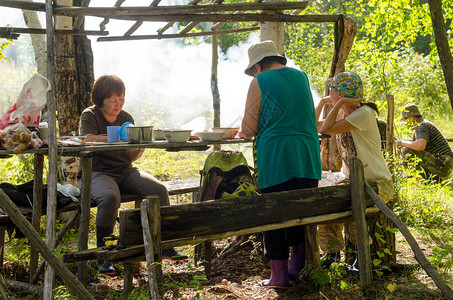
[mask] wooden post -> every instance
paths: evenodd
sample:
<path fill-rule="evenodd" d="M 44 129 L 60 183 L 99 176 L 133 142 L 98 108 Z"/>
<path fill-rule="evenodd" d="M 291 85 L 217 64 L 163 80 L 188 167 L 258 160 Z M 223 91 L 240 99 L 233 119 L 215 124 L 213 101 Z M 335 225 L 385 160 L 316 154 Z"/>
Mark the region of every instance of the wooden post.
<path fill-rule="evenodd" d="M 312 225 L 306 225 L 305 236 L 306 259 L 308 265 L 312 265 L 315 269 L 321 266 L 320 258 L 319 245 L 317 231 L 317 226 L 316 224 Z"/>
<path fill-rule="evenodd" d="M 42 197 L 43 175 L 43 166 L 44 156 L 41 154 L 34 154 L 34 176 L 33 197 L 33 201 L 32 224 L 33 228 L 39 232 L 42 213 Z M 38 265 L 39 255 L 38 251 L 32 246 L 30 248 L 30 267 L 29 273 L 30 275 L 29 282 L 32 283 L 32 279 L 36 273 Z"/>
<path fill-rule="evenodd" d="M 63 279 L 66 285 L 81 299 L 86 299 L 93 300 L 95 299 L 77 279 L 58 258 L 53 252 L 44 242 L 34 228 L 5 193 L 0 188 L 0 206 L 8 215 L 14 223 L 25 235 L 33 246 L 36 247 L 43 257 L 52 268 L 47 268 L 47 270 L 51 269 L 56 271 L 59 276 Z M 50 287 L 46 283 L 43 288 Z"/>
<path fill-rule="evenodd" d="M 406 239 L 414 253 L 416 259 L 420 264 L 429 276 L 430 276 L 447 299 L 453 299 L 453 292 L 451 288 L 443 281 L 436 270 L 425 256 L 420 248 L 417 243 L 417 242 L 403 222 L 399 218 L 395 213 L 386 206 L 375 192 L 368 183 L 365 183 L 365 187 L 366 191 L 371 197 L 375 203 L 378 208 L 391 220 L 400 231 Z"/>
<path fill-rule="evenodd" d="M 350 178 L 351 198 L 351 203 L 354 219 L 357 229 L 357 239 L 358 243 L 357 248 L 357 254 L 359 265 L 361 285 L 362 289 L 370 285 L 372 280 L 370 252 L 369 238 L 367 224 L 365 218 L 365 193 L 364 184 L 363 167 L 361 161 L 358 159 L 349 159 Z"/>
<path fill-rule="evenodd" d="M 131 292 L 133 288 L 133 273 L 134 271 L 133 262 L 124 262 L 124 274 L 125 272 L 124 279 L 124 285 L 123 289 L 122 296 L 124 299 L 127 299 L 127 297 Z M 145 231 L 146 230 L 142 231 L 145 232 Z"/>
<path fill-rule="evenodd" d="M 46 24 L 46 34 L 47 56 L 47 78 L 50 83 L 51 88 L 47 93 L 47 97 L 46 101 L 48 112 L 49 135 L 48 140 L 48 157 L 49 165 L 48 184 L 47 199 L 46 222 L 46 243 L 49 249 L 53 250 L 55 246 L 55 234 L 57 187 L 57 177 L 58 171 L 57 164 L 58 158 L 56 136 L 56 105 L 54 97 L 55 87 L 54 69 L 55 65 L 54 49 L 53 45 L 54 41 L 53 10 L 53 0 L 45 0 Z M 47 267 L 45 274 L 43 296 L 43 300 L 50 300 L 54 298 L 53 290 L 55 278 L 55 272 L 51 267 Z"/>
<path fill-rule="evenodd" d="M 84 250 L 88 248 L 89 221 L 90 219 L 91 195 L 92 166 L 92 161 L 90 153 L 82 153 L 81 156 L 81 168 L 82 174 L 81 195 L 80 204 L 81 212 L 79 228 L 78 250 Z M 79 261 L 78 264 L 78 278 L 85 286 L 87 282 L 87 261 Z"/>
<path fill-rule="evenodd" d="M 0 226 L 0 260 L 1 266 L 3 266 L 4 256 L 4 251 L 5 239 L 6 227 L 4 226 Z"/>
<path fill-rule="evenodd" d="M 150 289 L 150 295 L 151 299 L 159 299 L 158 287 L 159 267 L 156 263 L 155 256 L 155 249 L 156 244 L 159 244 L 158 249 L 160 246 L 160 240 L 155 240 L 154 235 L 161 236 L 153 231 L 159 227 L 160 227 L 160 210 L 159 213 L 159 217 L 153 215 L 156 207 L 160 207 L 159 198 L 152 196 L 154 197 L 149 197 L 141 203 L 141 221 L 142 225 L 146 259 L 148 275 L 148 281 Z M 157 221 L 159 224 L 157 225 Z"/>

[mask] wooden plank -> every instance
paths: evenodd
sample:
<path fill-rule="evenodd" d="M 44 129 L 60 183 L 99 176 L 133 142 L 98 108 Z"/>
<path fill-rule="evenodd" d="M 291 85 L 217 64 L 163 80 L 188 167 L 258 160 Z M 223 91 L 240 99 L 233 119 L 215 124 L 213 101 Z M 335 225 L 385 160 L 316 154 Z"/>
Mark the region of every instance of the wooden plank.
<path fill-rule="evenodd" d="M 25 217 L 20 212 L 4 191 L 0 189 L 0 205 L 3 210 L 6 211 L 13 221 L 27 237 L 30 243 L 34 245 L 37 248 L 44 258 L 70 288 L 80 299 L 88 299 L 93 300 L 95 299 L 77 279 L 47 246 L 33 227 Z"/>
<path fill-rule="evenodd" d="M 372 268 L 370 254 L 369 237 L 367 223 L 365 219 L 365 197 L 364 182 L 363 167 L 361 161 L 357 157 L 349 160 L 350 177 L 351 201 L 354 219 L 357 229 L 357 236 L 358 246 L 357 254 L 359 265 L 360 282 L 362 290 L 370 285 L 372 280 Z"/>
<path fill-rule="evenodd" d="M 269 224 L 284 222 L 288 220 L 304 218 L 351 210 L 349 185 L 344 185 L 282 192 L 255 196 L 250 196 L 231 199 L 221 199 L 199 203 L 194 203 L 161 207 L 162 229 L 162 240 L 178 239 L 183 237 L 205 235 L 224 232 L 228 230 L 233 231 Z M 141 230 L 140 219 L 140 214 L 138 210 L 122 210 L 120 214 L 120 227 L 121 232 L 118 244 L 123 247 L 142 243 L 140 235 L 133 234 Z"/>
<path fill-rule="evenodd" d="M 405 225 L 394 212 L 387 207 L 385 203 L 381 200 L 377 194 L 369 184 L 365 182 L 365 189 L 367 193 L 373 200 L 377 206 L 395 225 L 400 231 L 406 239 L 414 253 L 416 259 L 426 272 L 430 276 L 447 299 L 453 299 L 453 292 L 451 288 L 444 282 L 436 270 L 423 253 L 415 239 L 412 235 L 409 230 Z"/>
<path fill-rule="evenodd" d="M 216 12 L 243 11 L 270 10 L 287 10 L 302 9 L 306 7 L 308 1 L 298 1 L 294 2 L 288 2 L 238 3 L 231 3 L 219 5 L 217 4 L 190 5 L 155 6 L 143 7 L 79 7 L 55 6 L 54 11 L 55 15 L 72 17 L 79 16 L 116 17 L 119 16 L 133 16 L 137 18 L 155 15 L 168 15 L 191 14 L 204 14 Z"/>
<path fill-rule="evenodd" d="M 153 239 L 153 235 L 157 234 L 154 231 L 155 227 L 154 223 L 158 222 L 160 219 L 154 219 L 153 211 L 152 207 L 154 207 L 156 202 L 159 207 L 159 198 L 149 198 L 141 204 L 141 222 L 143 229 L 143 239 L 145 242 L 144 246 L 147 266 L 149 289 L 150 287 L 150 295 L 151 299 L 155 300 L 159 300 L 158 287 L 158 277 L 156 269 L 157 269 L 154 258 L 155 254 L 154 249 L 155 244 L 160 244 L 160 240 Z M 151 201 L 151 204 L 148 202 Z"/>
<path fill-rule="evenodd" d="M 33 197 L 32 220 L 32 225 L 35 230 L 39 232 L 41 220 L 42 212 L 42 198 L 43 176 L 43 168 L 44 156 L 41 154 L 34 154 L 34 176 Z M 32 279 L 36 272 L 38 268 L 39 253 L 32 245 L 30 248 L 30 264 L 29 269 L 30 279 L 29 279 L 32 284 Z"/>

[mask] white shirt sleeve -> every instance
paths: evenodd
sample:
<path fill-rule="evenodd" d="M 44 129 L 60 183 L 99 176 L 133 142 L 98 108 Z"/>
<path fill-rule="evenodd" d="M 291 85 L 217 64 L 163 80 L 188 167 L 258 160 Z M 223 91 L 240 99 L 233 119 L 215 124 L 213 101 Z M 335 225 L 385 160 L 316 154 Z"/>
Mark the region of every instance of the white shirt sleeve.
<path fill-rule="evenodd" d="M 364 130 L 368 129 L 370 125 L 372 120 L 375 120 L 375 117 L 372 108 L 371 108 L 367 106 L 362 106 L 346 117 L 346 120 L 359 130 Z"/>

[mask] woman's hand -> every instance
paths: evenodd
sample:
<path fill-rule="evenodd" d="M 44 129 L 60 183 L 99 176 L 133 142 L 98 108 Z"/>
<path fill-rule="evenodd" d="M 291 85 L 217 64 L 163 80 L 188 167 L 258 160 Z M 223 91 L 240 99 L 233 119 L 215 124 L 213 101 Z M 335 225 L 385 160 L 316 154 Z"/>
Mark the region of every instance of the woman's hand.
<path fill-rule="evenodd" d="M 341 103 L 349 106 L 356 107 L 356 108 L 360 107 L 360 102 L 362 102 L 365 100 L 362 98 L 354 98 L 344 97 L 339 100 Z"/>

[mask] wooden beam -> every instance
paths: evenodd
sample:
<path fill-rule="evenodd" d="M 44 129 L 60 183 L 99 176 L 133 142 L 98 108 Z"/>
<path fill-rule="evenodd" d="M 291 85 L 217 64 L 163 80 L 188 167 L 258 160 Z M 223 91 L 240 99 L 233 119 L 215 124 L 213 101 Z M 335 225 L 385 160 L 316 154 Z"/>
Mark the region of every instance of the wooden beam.
<path fill-rule="evenodd" d="M 453 299 L 453 292 L 451 288 L 444 282 L 436 270 L 433 266 L 425 256 L 419 246 L 417 242 L 408 229 L 405 225 L 395 213 L 387 207 L 385 203 L 380 199 L 378 195 L 368 183 L 365 183 L 365 189 L 368 194 L 373 200 L 378 208 L 391 220 L 400 231 L 406 239 L 411 248 L 414 253 L 416 259 L 426 272 L 430 276 L 447 299 Z"/>
<path fill-rule="evenodd" d="M 161 39 L 178 38 L 182 38 L 202 36 L 216 35 L 221 34 L 225 34 L 250 31 L 259 30 L 259 27 L 250 27 L 246 28 L 226 30 L 221 30 L 205 32 L 192 33 L 180 34 L 167 34 L 147 35 L 123 36 L 109 36 L 96 39 L 99 42 L 114 41 L 137 40 Z"/>
<path fill-rule="evenodd" d="M 101 30 L 104 31 L 105 29 L 105 25 L 109 22 L 109 18 L 104 18 L 104 19 L 99 25 Z M 114 3 L 114 7 L 120 7 L 125 0 L 117 0 L 115 4 Z"/>
<path fill-rule="evenodd" d="M 95 299 L 58 258 L 46 245 L 39 235 L 30 223 L 21 213 L 15 205 L 2 189 L 0 189 L 0 206 L 10 217 L 14 223 L 26 236 L 31 244 L 33 244 L 39 251 L 47 262 L 54 268 L 57 273 L 77 296 L 81 299 L 88 299 L 93 300 Z M 47 299 L 53 299 L 52 297 Z"/>
<path fill-rule="evenodd" d="M 143 20 L 140 20 L 138 21 L 130 27 L 130 29 L 124 33 L 124 36 L 129 36 L 133 33 L 143 24 Z M 156 7 L 160 2 L 160 0 L 154 0 L 150 5 L 150 7 Z"/>
<path fill-rule="evenodd" d="M 46 34 L 46 29 L 36 28 L 25 28 L 5 27 L 0 27 L 0 34 L 17 33 L 38 34 Z M 109 32 L 107 31 L 101 31 L 79 30 L 55 30 L 55 34 L 79 35 L 92 35 L 105 36 L 109 34 Z"/>
<path fill-rule="evenodd" d="M 300 1 L 296 2 L 279 2 L 257 3 L 241 3 L 221 4 L 185 5 L 146 7 L 72 7 L 56 6 L 54 9 L 54 14 L 73 17 L 82 15 L 87 16 L 109 17 L 118 16 L 128 16 L 141 17 L 156 15 L 196 14 L 220 12 L 237 11 L 285 10 L 304 9 L 307 5 L 307 1 Z"/>
<path fill-rule="evenodd" d="M 35 230 L 39 232 L 40 227 L 41 223 L 42 211 L 42 197 L 43 177 L 43 173 L 44 155 L 40 154 L 34 154 L 34 177 L 33 196 L 33 200 L 32 225 Z M 36 272 L 38 268 L 39 254 L 37 250 L 34 246 L 30 246 L 30 263 L 29 270 L 30 278 L 30 283 L 33 283 L 32 279 Z"/>
<path fill-rule="evenodd" d="M 45 4 L 43 3 L 29 2 L 24 1 L 8 0 L 0 0 L 0 6 L 27 10 L 40 11 L 45 12 Z"/>
<path fill-rule="evenodd" d="M 164 15 L 134 16 L 110 16 L 111 19 L 126 20 L 132 21 L 141 20 L 152 22 L 250 22 L 256 21 L 259 22 L 310 22 L 314 23 L 335 22 L 339 19 L 339 15 L 301 15 L 279 14 L 246 13 L 242 14 L 186 14 Z"/>

